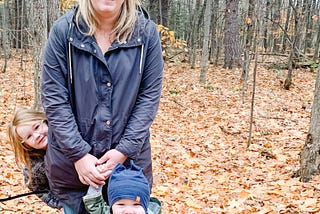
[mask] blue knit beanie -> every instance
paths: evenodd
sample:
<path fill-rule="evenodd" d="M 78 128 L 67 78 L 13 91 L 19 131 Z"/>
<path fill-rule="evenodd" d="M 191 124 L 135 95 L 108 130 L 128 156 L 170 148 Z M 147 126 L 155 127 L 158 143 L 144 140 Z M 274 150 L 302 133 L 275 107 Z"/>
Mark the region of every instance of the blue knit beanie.
<path fill-rule="evenodd" d="M 109 177 L 109 181 L 107 190 L 108 200 L 110 207 L 117 201 L 121 199 L 130 199 L 135 201 L 141 204 L 147 214 L 147 210 L 150 198 L 150 190 L 148 182 L 146 178 L 143 173 L 142 168 L 134 164 L 132 160 L 130 162 L 131 165 L 129 169 L 126 169 L 125 166 L 119 163 L 113 170 L 111 176 Z"/>

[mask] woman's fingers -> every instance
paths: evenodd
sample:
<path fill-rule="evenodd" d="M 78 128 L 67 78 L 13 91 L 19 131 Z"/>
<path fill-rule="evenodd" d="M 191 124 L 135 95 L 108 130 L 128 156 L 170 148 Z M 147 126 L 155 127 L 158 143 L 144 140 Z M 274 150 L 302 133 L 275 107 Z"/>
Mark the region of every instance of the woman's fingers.
<path fill-rule="evenodd" d="M 110 174 L 111 176 L 112 170 L 108 170 L 102 173 L 102 174 L 105 178 L 105 179 L 109 178 Z"/>
<path fill-rule="evenodd" d="M 92 187 L 96 187 L 99 185 L 103 185 L 105 182 L 105 178 L 96 168 L 96 166 L 97 158 L 89 154 L 86 154 L 86 155 L 77 161 L 75 163 L 75 167 L 78 173 L 80 181 L 84 184 L 94 186 Z"/>
<path fill-rule="evenodd" d="M 80 182 L 86 185 L 89 185 L 85 180 L 83 176 L 79 176 L 79 180 L 82 181 Z"/>
<path fill-rule="evenodd" d="M 94 186 L 92 187 L 98 188 L 99 185 L 103 185 L 105 184 L 104 179 L 105 181 L 105 176 L 101 176 L 103 177 L 103 180 L 96 179 L 93 175 L 89 176 L 79 176 L 80 181 L 84 184 L 87 185 Z"/>

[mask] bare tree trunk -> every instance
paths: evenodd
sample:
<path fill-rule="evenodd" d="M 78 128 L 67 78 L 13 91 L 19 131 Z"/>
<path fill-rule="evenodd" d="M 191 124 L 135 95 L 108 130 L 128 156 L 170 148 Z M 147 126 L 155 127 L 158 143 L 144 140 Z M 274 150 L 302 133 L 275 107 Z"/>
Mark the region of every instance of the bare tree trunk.
<path fill-rule="evenodd" d="M 292 50 L 291 50 L 288 63 L 288 69 L 287 78 L 285 80 L 284 84 L 284 88 L 287 90 L 289 90 L 292 83 L 292 79 L 293 67 L 294 50 Z M 293 47 L 291 48 L 293 49 Z"/>
<path fill-rule="evenodd" d="M 264 30 L 263 43 L 264 51 L 266 52 L 268 51 L 269 43 L 269 38 L 268 40 L 269 34 L 268 35 L 269 30 L 269 26 L 270 14 L 270 0 L 266 0 L 266 4 L 265 15 L 266 18 L 264 24 Z"/>
<path fill-rule="evenodd" d="M 160 3 L 161 3 L 160 8 L 161 20 L 162 22 L 160 23 L 164 26 L 168 26 L 169 22 L 169 1 L 167 0 L 161 0 Z"/>
<path fill-rule="evenodd" d="M 217 56 L 217 50 L 218 46 L 217 35 L 218 17 L 219 5 L 219 0 L 214 0 L 213 5 L 212 7 L 211 5 L 212 10 L 211 25 L 211 38 L 210 55 L 210 63 L 215 65 L 216 67 L 217 65 L 217 61 L 215 55 Z"/>
<path fill-rule="evenodd" d="M 202 51 L 201 64 L 200 80 L 200 84 L 203 84 L 203 86 L 206 82 L 206 72 L 208 59 L 209 53 L 209 45 L 210 31 L 211 13 L 211 0 L 206 0 L 206 6 L 204 16 L 204 34 Z"/>
<path fill-rule="evenodd" d="M 60 5 L 60 1 L 58 0 L 47 0 L 47 11 L 48 9 L 47 16 L 48 14 L 47 21 L 47 29 L 48 29 L 47 33 L 49 34 L 51 27 L 53 23 L 60 15 L 60 11 L 59 7 Z"/>
<path fill-rule="evenodd" d="M 248 10 L 247 21 L 246 19 L 247 28 L 245 36 L 245 42 L 244 59 L 243 68 L 241 78 L 244 82 L 244 84 L 247 80 L 249 74 L 250 58 L 250 50 L 252 45 L 253 27 L 254 23 L 253 22 L 253 15 L 255 3 L 255 0 L 249 0 Z M 244 89 L 245 87 L 245 86 L 242 88 Z"/>
<path fill-rule="evenodd" d="M 15 45 L 14 47 L 18 49 L 18 48 L 21 49 L 22 47 L 22 41 L 21 41 L 23 29 L 22 23 L 23 21 L 23 0 L 14 0 L 14 21 L 14 37 L 13 37 Z"/>
<path fill-rule="evenodd" d="M 46 4 L 47 6 L 47 0 L 33 0 L 33 5 L 32 9 L 35 10 L 32 12 L 33 18 L 32 23 L 33 45 L 33 50 L 34 72 L 34 109 L 42 109 L 40 93 L 40 80 L 42 65 L 42 50 L 44 46 L 45 42 L 47 38 L 47 9 Z"/>
<path fill-rule="evenodd" d="M 276 2 L 275 0 L 274 12 L 272 28 L 273 28 L 273 32 L 274 36 L 273 41 L 273 52 L 277 53 L 278 52 L 280 48 L 279 49 L 280 41 L 280 33 L 275 33 L 278 31 L 280 23 L 281 23 L 281 2 L 282 1 L 278 0 Z"/>
<path fill-rule="evenodd" d="M 150 0 L 149 3 L 150 1 L 149 7 L 150 5 L 150 15 L 152 20 L 156 23 L 160 24 L 164 26 L 168 26 L 169 20 L 169 0 Z"/>
<path fill-rule="evenodd" d="M 220 57 L 221 50 L 223 46 L 223 39 L 224 35 L 223 30 L 223 23 L 218 22 L 217 33 L 217 37 L 216 35 L 217 39 L 216 48 L 217 49 L 216 52 L 215 63 L 217 66 L 219 59 L 219 55 Z"/>
<path fill-rule="evenodd" d="M 319 56 L 319 52 L 320 36 L 320 19 L 318 19 L 318 27 L 317 38 L 316 40 L 314 53 L 313 57 L 313 61 L 316 61 Z"/>
<path fill-rule="evenodd" d="M 8 37 L 9 31 L 9 13 L 8 15 L 9 8 L 9 4 L 8 0 L 4 0 L 3 9 L 3 15 L 2 20 L 3 32 L 1 33 L 2 37 L 2 42 L 4 54 L 4 64 L 3 68 L 1 68 L 3 73 L 5 73 L 7 68 L 8 59 L 10 58 L 10 50 L 9 35 Z"/>
<path fill-rule="evenodd" d="M 159 16 L 159 1 L 161 0 L 150 0 L 149 3 L 150 1 L 149 8 L 150 6 L 149 12 L 151 19 L 152 20 L 156 23 L 158 24 L 160 23 Z"/>
<path fill-rule="evenodd" d="M 308 182 L 312 177 L 314 175 L 319 173 L 320 161 L 320 73 L 319 68 L 316 82 L 314 98 L 311 114 L 310 127 L 307 136 L 306 141 L 302 149 L 300 156 L 300 168 L 296 174 L 296 176 L 300 176 L 300 180 L 303 182 Z"/>
<path fill-rule="evenodd" d="M 200 4 L 201 0 L 196 0 L 196 3 L 195 8 L 193 14 L 192 24 L 192 28 L 190 38 L 190 50 L 191 48 L 190 55 L 190 60 L 191 68 L 195 68 L 196 57 L 197 45 L 196 39 L 197 37 L 199 25 L 198 27 L 197 25 L 199 17 Z"/>
<path fill-rule="evenodd" d="M 299 46 L 297 45 L 300 34 L 299 30 L 300 10 L 300 5 L 298 0 L 296 6 L 294 6 L 292 0 L 289 0 L 290 4 L 293 9 L 294 19 L 294 30 L 293 41 L 291 46 L 291 50 L 288 65 L 288 72 L 287 77 L 284 83 L 284 88 L 287 90 L 289 90 L 292 83 L 292 75 L 294 67 L 294 61 L 297 55 L 298 55 L 296 49 Z"/>
<path fill-rule="evenodd" d="M 25 1 L 23 0 L 21 1 L 22 5 L 19 7 L 21 8 L 20 17 L 20 30 L 21 28 L 20 36 L 19 41 L 20 39 L 20 47 L 23 51 L 25 45 L 24 44 L 24 39 L 25 25 L 26 27 L 25 22 L 24 10 L 25 8 Z M 23 59 L 23 56 L 21 56 L 21 59 Z"/>
<path fill-rule="evenodd" d="M 158 3 L 159 3 L 158 8 L 158 14 L 157 12 L 158 16 L 159 24 L 163 25 L 162 14 L 162 10 L 161 9 L 162 5 L 160 4 L 162 4 L 162 0 L 159 0 Z"/>
<path fill-rule="evenodd" d="M 224 39 L 225 53 L 224 68 L 228 68 L 230 69 L 241 66 L 241 59 L 240 38 L 239 32 L 238 17 L 238 10 L 239 0 L 226 0 L 225 19 L 224 35 L 225 35 Z"/>
<path fill-rule="evenodd" d="M 290 18 L 292 9 L 290 5 L 287 10 L 286 16 L 286 20 L 284 29 L 284 33 L 282 39 L 282 52 L 285 52 L 287 48 L 287 42 L 288 44 L 287 40 L 288 38 L 286 34 L 287 34 L 289 26 Z"/>
<path fill-rule="evenodd" d="M 312 20 L 311 15 L 312 7 L 311 8 L 312 3 L 311 0 L 307 0 L 305 3 L 305 12 L 304 10 L 305 17 L 305 21 L 306 25 L 305 34 L 304 53 L 310 52 L 310 50 L 312 42 Z"/>
<path fill-rule="evenodd" d="M 25 5 L 26 9 L 26 21 L 28 25 L 27 32 L 25 36 L 26 41 L 27 41 L 29 51 L 32 47 L 32 41 L 33 39 L 31 35 L 31 30 L 32 22 L 31 24 L 33 14 L 32 13 L 33 9 L 32 8 L 33 2 L 31 1 L 26 1 Z"/>

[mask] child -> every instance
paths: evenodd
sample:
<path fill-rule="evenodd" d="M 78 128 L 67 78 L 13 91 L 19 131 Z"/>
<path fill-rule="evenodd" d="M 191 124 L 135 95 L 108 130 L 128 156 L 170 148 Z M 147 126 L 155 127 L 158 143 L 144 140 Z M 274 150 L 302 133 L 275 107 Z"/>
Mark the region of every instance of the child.
<path fill-rule="evenodd" d="M 133 163 L 131 160 L 131 165 L 129 169 L 126 169 L 122 164 L 118 164 L 113 170 L 108 183 L 107 192 L 109 207 L 107 205 L 103 200 L 101 192 L 101 188 L 94 193 L 89 193 L 83 198 L 87 211 L 91 214 L 98 214 L 107 213 L 120 214 L 129 212 L 136 214 L 156 214 L 160 213 L 161 205 L 160 201 L 155 198 L 150 198 L 150 190 L 148 182 L 143 173 L 141 168 Z"/>
<path fill-rule="evenodd" d="M 23 170 L 23 174 L 28 188 L 32 191 L 47 191 L 47 193 L 37 194 L 37 196 L 49 206 L 55 208 L 62 210 L 62 204 L 50 190 L 49 184 L 46 175 L 45 170 L 44 157 L 48 143 L 47 141 L 48 127 L 46 117 L 44 112 L 27 109 L 19 109 L 14 115 L 12 120 L 8 126 L 7 134 L 11 145 L 14 151 L 16 162 L 18 166 L 24 165 Z M 90 212 L 91 214 L 100 213 L 108 213 L 109 208 L 104 201 L 101 192 L 101 186 L 99 190 L 89 187 L 88 194 L 91 196 L 83 196 L 89 198 L 86 202 L 84 199 L 85 206 L 98 211 L 96 212 Z M 160 210 L 160 203 L 156 198 L 152 198 L 158 203 L 150 202 L 150 207 L 154 210 Z M 96 166 L 102 171 L 103 166 Z M 158 211 L 153 213 L 155 214 L 159 213 Z M 151 207 L 152 203 L 154 208 Z M 97 196 L 99 197 L 92 197 Z"/>
<path fill-rule="evenodd" d="M 7 134 L 11 145 L 14 151 L 16 163 L 19 166 L 24 165 L 23 170 L 24 179 L 27 186 L 31 191 L 47 191 L 47 193 L 37 194 L 38 197 L 49 206 L 53 208 L 62 209 L 62 205 L 50 190 L 48 180 L 45 173 L 44 157 L 48 143 L 47 138 L 48 129 L 46 117 L 43 112 L 27 109 L 20 109 L 14 114 L 13 118 L 8 127 Z"/>
<path fill-rule="evenodd" d="M 147 209 L 149 204 L 150 196 L 150 190 L 148 182 L 143 173 L 141 168 L 137 166 L 131 160 L 131 167 L 127 170 L 122 164 L 118 164 L 113 171 L 109 179 L 108 187 L 107 191 L 108 199 L 109 204 L 111 208 L 111 212 L 115 214 L 125 213 L 125 211 L 129 211 L 133 212 L 137 214 L 143 214 L 147 213 Z"/>

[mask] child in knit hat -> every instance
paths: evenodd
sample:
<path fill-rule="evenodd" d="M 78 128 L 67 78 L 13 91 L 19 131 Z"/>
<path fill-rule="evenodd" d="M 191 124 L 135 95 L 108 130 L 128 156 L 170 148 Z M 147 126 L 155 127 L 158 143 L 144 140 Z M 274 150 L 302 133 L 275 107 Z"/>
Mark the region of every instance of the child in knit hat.
<path fill-rule="evenodd" d="M 108 200 L 110 206 L 113 214 L 118 214 L 125 213 L 129 211 L 136 214 L 143 214 L 147 213 L 150 197 L 150 190 L 148 182 L 143 173 L 141 168 L 135 165 L 132 160 L 130 169 L 126 169 L 122 164 L 118 164 L 114 169 L 109 179 L 108 188 L 107 190 Z"/>
<path fill-rule="evenodd" d="M 110 214 L 108 213 L 117 214 L 123 214 L 129 212 L 135 214 L 159 214 L 161 211 L 161 202 L 157 199 L 153 197 L 150 198 L 150 189 L 149 184 L 146 178 L 143 173 L 142 168 L 134 164 L 133 161 L 130 161 L 131 166 L 128 169 L 123 165 L 119 163 L 113 170 L 111 176 L 110 174 L 107 190 L 108 201 L 109 207 L 103 200 L 101 192 L 101 188 L 94 193 L 88 193 L 83 199 L 85 205 L 87 210 L 91 214 Z M 93 188 L 90 186 L 89 190 Z"/>

